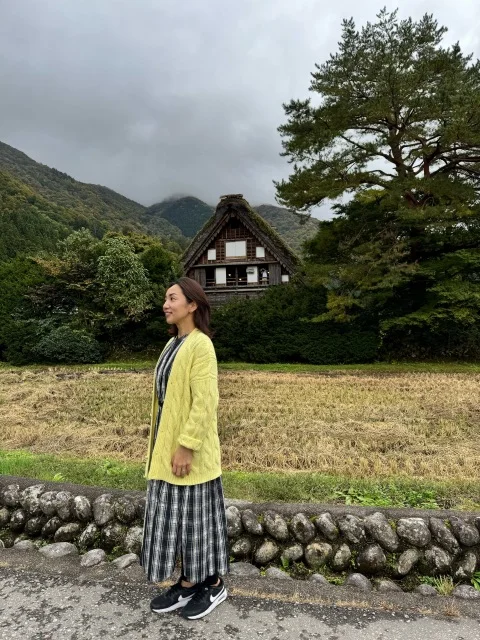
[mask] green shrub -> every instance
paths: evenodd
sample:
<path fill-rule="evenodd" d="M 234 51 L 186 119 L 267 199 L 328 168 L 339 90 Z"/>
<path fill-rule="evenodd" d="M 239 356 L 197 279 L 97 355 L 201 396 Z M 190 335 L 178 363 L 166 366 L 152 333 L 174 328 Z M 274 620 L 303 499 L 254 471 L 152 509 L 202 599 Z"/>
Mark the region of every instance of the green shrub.
<path fill-rule="evenodd" d="M 7 320 L 4 324 L 2 330 L 2 341 L 4 345 L 2 356 L 10 363 L 16 366 L 26 365 L 35 362 L 36 357 L 34 351 L 35 347 L 38 343 L 41 330 L 38 323 L 34 321 L 21 321 Z"/>
<path fill-rule="evenodd" d="M 477 324 L 464 326 L 459 322 L 443 322 L 431 327 L 426 325 L 391 329 L 387 330 L 382 339 L 381 356 L 389 360 L 415 360 L 419 361 L 432 360 L 461 360 L 476 361 L 480 359 L 480 328 Z"/>
<path fill-rule="evenodd" d="M 45 361 L 68 363 L 93 363 L 102 361 L 103 357 L 102 347 L 98 341 L 90 334 L 87 331 L 74 329 L 67 325 L 63 325 L 51 331 L 39 341 L 33 350 L 35 356 Z"/>
<path fill-rule="evenodd" d="M 263 297 L 251 300 L 235 301 L 213 311 L 212 324 L 215 332 L 214 339 L 218 358 L 223 361 L 234 360 L 261 363 L 284 362 L 304 362 L 314 364 L 338 364 L 370 362 L 376 358 L 379 344 L 378 334 L 357 322 L 342 324 L 330 322 L 312 322 L 313 319 L 325 311 L 325 294 L 323 289 L 292 284 L 273 287 L 268 290 Z"/>

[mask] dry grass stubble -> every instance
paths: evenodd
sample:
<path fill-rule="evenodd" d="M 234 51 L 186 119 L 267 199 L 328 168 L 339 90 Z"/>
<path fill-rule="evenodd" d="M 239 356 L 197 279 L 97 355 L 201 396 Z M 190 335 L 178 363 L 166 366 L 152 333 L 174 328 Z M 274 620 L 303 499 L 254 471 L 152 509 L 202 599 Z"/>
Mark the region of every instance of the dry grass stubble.
<path fill-rule="evenodd" d="M 427 373 L 377 374 L 350 371 L 331 374 L 294 374 L 246 371 L 236 372 L 221 371 L 220 378 L 219 428 L 225 469 L 249 471 L 304 471 L 330 473 L 353 477 L 374 477 L 397 476 L 450 480 L 475 480 L 480 463 L 480 375 Z M 144 460 L 150 408 L 151 376 L 146 373 L 111 373 L 107 375 L 94 371 L 72 374 L 72 370 L 51 369 L 44 371 L 6 371 L 0 373 L 0 448 L 97 458 L 111 458 L 140 462 Z"/>

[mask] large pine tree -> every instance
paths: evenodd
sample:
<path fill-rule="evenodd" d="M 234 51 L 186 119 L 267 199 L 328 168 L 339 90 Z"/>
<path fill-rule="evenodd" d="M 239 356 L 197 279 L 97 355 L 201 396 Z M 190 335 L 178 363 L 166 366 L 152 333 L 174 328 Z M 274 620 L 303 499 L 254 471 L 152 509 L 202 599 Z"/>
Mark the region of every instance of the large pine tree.
<path fill-rule="evenodd" d="M 381 11 L 376 22 L 357 31 L 352 20 L 345 20 L 339 50 L 313 72 L 310 90 L 316 94 L 316 100 L 293 101 L 284 107 L 289 121 L 280 128 L 285 154 L 294 165 L 290 179 L 276 184 L 281 203 L 305 211 L 326 199 L 354 195 L 350 203 L 337 206 L 334 221 L 322 223 L 318 234 L 306 247 L 311 271 L 329 290 L 327 319 L 347 320 L 365 311 L 377 319 L 385 337 L 387 351 L 404 355 L 467 356 L 480 351 L 480 335 L 476 329 L 480 316 L 480 63 L 461 53 L 458 43 L 446 49 L 441 43 L 446 30 L 427 14 L 417 23 L 411 19 L 399 20 L 396 12 Z"/>

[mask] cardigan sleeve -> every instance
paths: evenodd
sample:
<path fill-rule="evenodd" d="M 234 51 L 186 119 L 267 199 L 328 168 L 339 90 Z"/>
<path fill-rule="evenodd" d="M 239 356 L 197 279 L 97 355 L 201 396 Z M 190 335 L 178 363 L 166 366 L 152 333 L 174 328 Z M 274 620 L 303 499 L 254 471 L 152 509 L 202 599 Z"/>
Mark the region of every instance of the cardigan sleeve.
<path fill-rule="evenodd" d="M 217 362 L 214 348 L 212 342 L 201 342 L 196 348 L 190 374 L 191 405 L 187 422 L 182 426 L 178 440 L 178 444 L 195 451 L 200 449 L 209 430 L 215 427 L 218 404 L 218 383 Z"/>

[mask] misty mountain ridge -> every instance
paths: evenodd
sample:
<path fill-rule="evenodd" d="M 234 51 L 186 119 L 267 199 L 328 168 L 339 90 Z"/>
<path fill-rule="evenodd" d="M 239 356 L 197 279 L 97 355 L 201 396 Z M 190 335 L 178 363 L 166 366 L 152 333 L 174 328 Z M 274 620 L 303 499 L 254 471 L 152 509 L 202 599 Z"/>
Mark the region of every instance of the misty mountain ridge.
<path fill-rule="evenodd" d="M 7 259 L 17 252 L 31 252 L 44 249 L 51 250 L 53 242 L 83 226 L 89 228 L 94 235 L 100 236 L 109 229 L 125 232 L 135 232 L 158 236 L 165 240 L 174 242 L 183 250 L 214 213 L 214 207 L 191 195 L 172 195 L 148 207 L 140 204 L 104 186 L 79 182 L 67 174 L 35 161 L 22 152 L 0 141 L 0 212 L 1 216 L 0 225 L 3 235 L 0 239 L 0 259 Z M 254 208 L 274 228 L 293 249 L 299 252 L 304 240 L 313 236 L 318 228 L 318 221 L 311 219 L 302 220 L 292 212 L 277 206 L 266 204 Z"/>
<path fill-rule="evenodd" d="M 215 209 L 214 207 L 193 196 L 175 197 L 171 196 L 145 209 L 145 215 L 159 216 L 177 226 L 187 238 L 193 238 L 213 214 Z M 314 236 L 318 229 L 318 219 L 298 215 L 287 209 L 275 205 L 263 204 L 253 207 L 277 232 L 292 249 L 300 253 L 303 242 Z"/>

